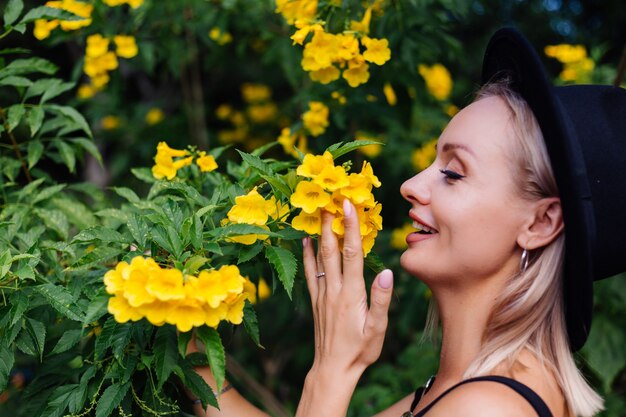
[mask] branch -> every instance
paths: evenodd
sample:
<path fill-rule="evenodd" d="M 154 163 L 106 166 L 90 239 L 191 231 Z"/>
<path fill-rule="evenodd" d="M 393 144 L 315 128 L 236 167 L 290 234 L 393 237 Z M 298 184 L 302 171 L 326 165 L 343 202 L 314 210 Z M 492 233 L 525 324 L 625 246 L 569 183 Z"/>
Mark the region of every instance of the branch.
<path fill-rule="evenodd" d="M 22 169 L 29 183 L 33 181 L 29 171 L 18 144 L 13 134 L 9 129 L 8 121 L 3 109 L 0 109 L 0 117 L 2 118 L 4 127 L 8 137 L 10 138 L 14 152 L 15 152 L 17 157 L 21 164 Z"/>

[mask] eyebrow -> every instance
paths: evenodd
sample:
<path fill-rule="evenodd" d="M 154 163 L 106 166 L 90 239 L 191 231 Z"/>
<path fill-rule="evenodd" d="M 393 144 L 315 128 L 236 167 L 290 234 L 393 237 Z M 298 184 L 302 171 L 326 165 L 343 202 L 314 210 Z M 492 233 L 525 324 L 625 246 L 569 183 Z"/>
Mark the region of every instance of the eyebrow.
<path fill-rule="evenodd" d="M 476 154 L 467 146 L 463 144 L 453 143 L 447 143 L 443 145 L 442 152 L 447 152 L 452 150 L 459 149 L 463 150 L 467 152 L 476 158 Z M 437 143 L 436 148 L 437 149 L 438 148 Z"/>

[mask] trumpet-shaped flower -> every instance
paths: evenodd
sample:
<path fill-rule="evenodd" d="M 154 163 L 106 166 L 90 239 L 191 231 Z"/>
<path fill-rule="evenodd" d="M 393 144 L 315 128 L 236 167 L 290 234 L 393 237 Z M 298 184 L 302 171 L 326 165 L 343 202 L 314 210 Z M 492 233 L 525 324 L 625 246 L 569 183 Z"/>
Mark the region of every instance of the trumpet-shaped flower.
<path fill-rule="evenodd" d="M 285 218 L 289 213 L 289 204 L 283 204 L 282 201 L 276 199 L 276 198 L 273 194 L 268 201 L 267 199 L 265 210 L 272 219 L 276 220 L 280 220 Z"/>
<path fill-rule="evenodd" d="M 314 101 L 309 103 L 309 110 L 302 115 L 302 120 L 304 125 L 313 136 L 317 136 L 321 135 L 329 124 L 328 120 L 329 112 L 328 107 L 321 102 Z"/>
<path fill-rule="evenodd" d="M 149 321 L 152 325 L 160 326 L 166 323 L 166 320 L 170 313 L 172 309 L 173 305 L 171 302 L 165 302 L 156 300 L 154 301 L 137 307 L 137 311 Z"/>
<path fill-rule="evenodd" d="M 310 178 L 314 178 L 322 172 L 322 170 L 328 166 L 334 166 L 333 157 L 331 153 L 326 150 L 323 155 L 306 154 L 304 158 L 302 163 L 296 170 L 297 175 L 298 175 Z"/>
<path fill-rule="evenodd" d="M 309 76 L 311 80 L 319 82 L 322 84 L 328 84 L 333 81 L 339 79 L 341 73 L 339 69 L 332 65 L 327 67 L 314 71 L 309 72 Z"/>
<path fill-rule="evenodd" d="M 138 53 L 138 49 L 135 38 L 134 36 L 126 35 L 116 35 L 113 40 L 116 46 L 116 54 L 123 58 L 131 58 L 135 57 Z"/>
<path fill-rule="evenodd" d="M 324 189 L 332 192 L 341 188 L 348 186 L 350 182 L 349 181 L 348 176 L 345 170 L 342 166 L 326 166 L 313 180 L 313 182 L 323 187 Z"/>
<path fill-rule="evenodd" d="M 348 69 L 344 70 L 342 77 L 347 81 L 350 86 L 354 88 L 362 84 L 366 83 L 369 79 L 369 65 L 365 61 L 360 55 L 348 62 Z"/>
<path fill-rule="evenodd" d="M 215 308 L 211 307 L 208 305 L 204 305 L 205 315 L 205 324 L 211 327 L 216 328 L 221 321 L 226 319 L 227 311 L 228 313 L 228 308 L 226 304 L 221 303 Z"/>
<path fill-rule="evenodd" d="M 137 307 L 143 304 L 151 303 L 156 300 L 156 297 L 151 294 L 147 291 L 147 285 L 150 279 L 151 271 L 143 268 L 141 269 L 133 269 L 130 274 L 129 278 L 125 283 L 123 295 L 132 307 Z"/>
<path fill-rule="evenodd" d="M 317 235 L 321 234 L 321 210 L 317 210 L 310 214 L 303 211 L 292 219 L 292 226 L 294 229 L 303 231 L 310 235 Z"/>
<path fill-rule="evenodd" d="M 387 101 L 390 106 L 395 106 L 397 103 L 397 97 L 393 88 L 390 83 L 385 83 L 383 87 L 383 92 Z"/>
<path fill-rule="evenodd" d="M 366 177 L 373 186 L 377 188 L 381 186 L 381 183 L 377 176 L 374 175 L 373 170 L 373 169 L 370 163 L 364 160 L 363 165 L 360 174 Z"/>
<path fill-rule="evenodd" d="M 42 40 L 48 38 L 50 35 L 51 31 L 58 27 L 60 22 L 58 20 L 54 20 L 48 21 L 44 19 L 36 19 L 34 25 L 33 34 L 37 40 Z"/>
<path fill-rule="evenodd" d="M 371 6 L 367 8 L 361 21 L 351 21 L 350 26 L 350 30 L 362 33 L 366 35 L 369 34 L 370 23 L 371 21 L 372 8 Z"/>
<path fill-rule="evenodd" d="M 442 101 L 447 99 L 451 92 L 453 84 L 449 71 L 441 64 L 436 64 L 430 67 L 420 64 L 418 67 L 418 71 L 425 81 L 427 89 L 432 96 L 438 100 Z"/>
<path fill-rule="evenodd" d="M 185 294 L 183 286 L 183 275 L 181 271 L 177 269 L 162 269 L 157 273 L 153 273 L 146 284 L 146 291 L 151 295 L 161 301 L 180 300 L 184 298 Z"/>
<path fill-rule="evenodd" d="M 116 321 L 120 323 L 124 323 L 130 320 L 133 321 L 137 321 L 141 319 L 143 315 L 130 305 L 127 300 L 123 295 L 119 294 L 109 299 L 108 308 L 108 312 L 113 315 Z"/>
<path fill-rule="evenodd" d="M 229 211 L 227 215 L 229 220 L 235 223 L 240 223 L 260 225 L 265 225 L 268 219 L 268 214 L 265 208 L 266 206 L 266 201 L 258 192 L 255 188 L 246 195 L 244 196 L 239 196 L 235 198 L 235 204 Z"/>
<path fill-rule="evenodd" d="M 163 141 L 158 143 L 157 148 L 157 154 L 166 155 L 172 157 L 180 157 L 189 155 L 189 151 L 185 150 L 180 150 L 174 149 L 169 147 L 166 142 Z"/>
<path fill-rule="evenodd" d="M 211 155 L 207 155 L 205 151 L 201 151 L 198 158 L 196 159 L 196 163 L 199 167 L 202 172 L 210 172 L 218 168 L 215 158 Z"/>
<path fill-rule="evenodd" d="M 391 52 L 388 46 L 388 39 L 377 39 L 366 37 L 362 38 L 362 44 L 366 47 L 366 51 L 363 53 L 363 57 L 366 61 L 371 62 L 377 65 L 382 65 L 389 60 L 391 56 Z"/>
<path fill-rule="evenodd" d="M 301 181 L 296 187 L 295 191 L 291 196 L 290 201 L 293 206 L 301 208 L 305 212 L 311 214 L 320 208 L 322 208 L 330 202 L 330 195 L 318 184 L 307 181 Z"/>
<path fill-rule="evenodd" d="M 101 56 L 108 52 L 109 44 L 109 39 L 105 38 L 100 34 L 94 34 L 87 37 L 86 41 L 86 45 L 85 56 L 92 58 L 96 58 Z"/>
<path fill-rule="evenodd" d="M 371 194 L 372 183 L 370 181 L 367 177 L 361 174 L 357 174 L 353 173 L 348 176 L 350 182 L 348 186 L 341 189 L 340 191 L 342 195 L 349 199 L 355 204 L 362 204 L 370 198 Z"/>
<path fill-rule="evenodd" d="M 313 18 L 317 12 L 318 0 L 276 0 L 276 12 L 282 14 L 288 24 L 292 24 L 297 20 L 309 20 Z"/>
<path fill-rule="evenodd" d="M 117 294 L 123 292 L 125 283 L 129 276 L 131 271 L 130 265 L 126 262 L 122 261 L 117 264 L 114 270 L 107 271 L 104 276 L 104 282 L 106 287 L 106 291 L 110 294 Z"/>
<path fill-rule="evenodd" d="M 165 319 L 166 322 L 175 325 L 179 332 L 187 332 L 193 327 L 199 327 L 206 323 L 206 312 L 201 303 L 194 299 L 186 297 L 182 300 L 176 302 L 170 309 L 169 313 Z"/>

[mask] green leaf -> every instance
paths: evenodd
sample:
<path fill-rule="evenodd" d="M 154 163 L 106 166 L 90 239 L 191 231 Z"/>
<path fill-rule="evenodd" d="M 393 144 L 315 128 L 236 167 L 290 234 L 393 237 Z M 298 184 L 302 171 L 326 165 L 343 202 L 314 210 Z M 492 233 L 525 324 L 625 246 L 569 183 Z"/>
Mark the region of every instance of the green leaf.
<path fill-rule="evenodd" d="M 43 323 L 40 322 L 31 318 L 27 318 L 25 322 L 25 328 L 32 339 L 37 353 L 39 355 L 40 361 L 43 359 L 43 352 L 45 343 L 46 329 Z"/>
<path fill-rule="evenodd" d="M 71 242 L 72 244 L 76 242 L 91 242 L 98 241 L 108 243 L 125 243 L 126 241 L 123 235 L 116 231 L 102 226 L 93 226 L 82 231 L 75 236 L 74 237 Z"/>
<path fill-rule="evenodd" d="M 263 348 L 263 347 L 260 343 L 260 336 L 257 317 L 254 309 L 248 300 L 245 301 L 243 323 L 246 331 L 253 341 L 258 347 Z"/>
<path fill-rule="evenodd" d="M 10 132 L 16 128 L 19 124 L 21 119 L 25 113 L 25 107 L 20 104 L 16 104 L 9 107 L 7 111 L 7 115 L 8 131 Z"/>
<path fill-rule="evenodd" d="M 334 159 L 336 159 L 343 155 L 348 153 L 361 147 L 371 145 L 384 145 L 384 143 L 376 141 L 368 140 L 357 140 L 359 141 L 343 142 L 335 143 L 326 149 L 332 154 Z"/>
<path fill-rule="evenodd" d="M 51 200 L 52 204 L 64 214 L 65 214 L 69 221 L 76 226 L 79 230 L 94 226 L 98 222 L 97 219 L 90 209 L 84 204 L 66 195 L 62 197 L 56 197 Z"/>
<path fill-rule="evenodd" d="M 196 335 L 205 346 L 208 362 L 212 373 L 216 381 L 216 392 L 220 392 L 225 378 L 225 351 L 219 335 L 216 329 L 206 326 L 202 326 L 197 329 Z"/>
<path fill-rule="evenodd" d="M 84 318 L 82 311 L 74 302 L 72 295 L 63 287 L 49 283 L 31 287 L 44 297 L 53 308 L 63 315 L 71 320 L 82 322 Z"/>
<path fill-rule="evenodd" d="M 7 248 L 0 256 L 0 279 L 4 277 L 9 271 L 13 262 L 12 259 L 11 253 L 9 248 Z"/>
<path fill-rule="evenodd" d="M 37 140 L 33 140 L 29 142 L 27 150 L 27 157 L 28 165 L 29 169 L 36 165 L 40 159 L 42 155 L 44 150 L 44 146 L 41 141 Z"/>
<path fill-rule="evenodd" d="M 130 339 L 132 327 L 129 323 L 117 323 L 113 317 L 109 317 L 102 327 L 101 333 L 97 336 L 94 351 L 95 357 L 99 359 L 110 347 L 114 356 L 119 359 L 122 355 Z"/>
<path fill-rule="evenodd" d="M 163 326 L 157 329 L 154 346 L 155 364 L 158 384 L 156 388 L 160 390 L 163 385 L 167 380 L 177 364 L 178 360 L 177 339 L 176 332 L 172 326 Z"/>
<path fill-rule="evenodd" d="M 186 357 L 187 347 L 191 340 L 192 335 L 192 331 L 187 331 L 189 332 L 180 333 L 179 332 L 177 341 L 178 351 L 181 357 Z"/>
<path fill-rule="evenodd" d="M 214 237 L 219 239 L 228 237 L 233 236 L 245 235 L 250 234 L 257 234 L 266 235 L 272 237 L 280 237 L 280 234 L 267 230 L 259 226 L 246 224 L 228 224 L 228 225 L 210 230 L 205 233 L 209 236 Z"/>
<path fill-rule="evenodd" d="M 213 392 L 210 387 L 203 378 L 199 375 L 185 362 L 180 362 L 181 366 L 174 369 L 174 372 L 183 380 L 185 387 L 191 391 L 197 398 L 201 400 L 203 408 L 205 408 L 209 405 L 219 409 L 217 401 Z"/>
<path fill-rule="evenodd" d="M 9 76 L 2 79 L 0 79 L 0 86 L 28 87 L 33 84 L 32 81 L 27 78 L 19 76 Z"/>
<path fill-rule="evenodd" d="M 624 348 L 626 344 L 626 335 L 621 325 L 605 315 L 596 314 L 594 318 L 594 322 L 588 339 L 583 349 L 587 356 L 589 364 L 600 378 L 602 382 L 605 392 L 610 392 L 613 381 L 620 371 L 626 367 L 626 352 Z"/>
<path fill-rule="evenodd" d="M 129 188 L 125 187 L 111 187 L 111 188 L 114 192 L 128 201 L 132 203 L 136 203 L 140 201 L 140 199 L 134 191 Z"/>
<path fill-rule="evenodd" d="M 90 137 L 92 137 L 92 133 L 89 125 L 82 114 L 72 107 L 49 104 L 48 103 L 47 108 L 58 114 L 63 116 L 70 121 L 74 123 L 81 129 Z"/>
<path fill-rule="evenodd" d="M 199 268 L 206 264 L 209 260 L 209 259 L 199 255 L 194 255 L 185 262 L 184 269 L 185 274 L 191 275 L 195 275 Z"/>
<path fill-rule="evenodd" d="M 5 27 L 12 25 L 17 19 L 21 13 L 23 9 L 24 5 L 22 0 L 9 0 L 5 8 L 3 18 Z"/>
<path fill-rule="evenodd" d="M 92 299 L 87 307 L 85 314 L 85 317 L 83 321 L 83 325 L 87 325 L 92 323 L 104 316 L 107 312 L 108 301 L 110 297 L 104 294 Z"/>
<path fill-rule="evenodd" d="M 48 402 L 45 410 L 41 413 L 41 417 L 60 417 L 63 413 L 69 403 L 69 399 L 73 391 L 78 385 L 76 384 L 67 384 L 56 387 L 52 392 L 48 398 Z"/>
<path fill-rule="evenodd" d="M 267 163 L 257 156 L 245 153 L 241 151 L 237 150 L 237 151 L 245 162 L 251 167 L 263 175 L 270 176 L 270 177 L 275 175 L 275 173 Z"/>
<path fill-rule="evenodd" d="M 13 367 L 14 361 L 14 354 L 10 347 L 0 343 L 0 392 L 3 392 L 7 387 L 9 379 L 9 375 Z"/>
<path fill-rule="evenodd" d="M 34 57 L 35 58 L 17 59 L 8 64 L 7 66 L 0 70 L 0 79 L 4 78 L 11 75 L 33 73 L 39 72 L 50 75 L 55 73 L 57 71 L 58 67 L 46 59 Z"/>
<path fill-rule="evenodd" d="M 26 15 L 21 19 L 20 24 L 28 23 L 38 19 L 48 19 L 52 20 L 56 19 L 63 20 L 84 20 L 85 18 L 76 15 L 65 10 L 45 6 L 41 6 L 32 9 L 28 11 Z"/>
<path fill-rule="evenodd" d="M 143 217 L 136 214 L 133 214 L 128 220 L 126 224 L 133 238 L 138 244 L 141 249 L 143 249 L 146 247 L 147 239 L 149 235 L 150 229 L 144 220 Z"/>
<path fill-rule="evenodd" d="M 26 115 L 26 120 L 29 126 L 30 130 L 31 136 L 34 136 L 41 127 L 44 117 L 44 112 L 41 106 L 34 106 L 29 109 Z"/>
<path fill-rule="evenodd" d="M 51 210 L 40 208 L 34 209 L 34 212 L 44 223 L 48 228 L 56 232 L 62 239 L 66 240 L 68 237 L 68 232 L 69 226 L 67 217 L 61 212 L 57 210 Z"/>
<path fill-rule="evenodd" d="M 279 280 L 281 281 L 290 299 L 294 281 L 297 270 L 297 264 L 296 259 L 292 252 L 281 247 L 267 246 L 265 249 L 265 256 L 277 272 Z"/>
<path fill-rule="evenodd" d="M 135 168 L 131 169 L 131 171 L 134 176 L 140 180 L 151 184 L 157 182 L 157 181 L 153 176 L 150 168 Z"/>
<path fill-rule="evenodd" d="M 80 329 L 72 329 L 74 330 L 69 330 L 64 333 L 59 340 L 53 349 L 49 354 L 55 354 L 64 352 L 76 345 L 81 340 L 82 332 Z"/>
<path fill-rule="evenodd" d="M 264 246 L 262 242 L 257 242 L 252 245 L 243 245 L 240 250 L 237 259 L 237 263 L 238 265 L 242 263 L 246 262 L 252 259 L 258 255 L 262 251 Z"/>
<path fill-rule="evenodd" d="M 35 81 L 27 90 L 24 96 L 24 100 L 41 95 L 40 104 L 42 104 L 49 99 L 54 97 L 70 89 L 74 86 L 74 83 L 64 83 L 62 79 L 56 78 L 45 78 Z"/>
<path fill-rule="evenodd" d="M 283 179 L 275 176 L 261 175 L 264 180 L 268 182 L 274 191 L 274 192 L 278 191 L 286 197 L 291 197 L 292 191 L 287 184 Z"/>
<path fill-rule="evenodd" d="M 65 188 L 67 184 L 57 184 L 43 189 L 38 192 L 30 201 L 32 205 L 34 205 L 39 202 L 47 199 L 53 196 Z"/>
<path fill-rule="evenodd" d="M 113 383 L 104 391 L 97 404 L 96 409 L 96 417 L 108 417 L 112 412 L 119 405 L 126 395 L 130 387 L 130 383 L 121 384 L 119 383 Z"/>
<path fill-rule="evenodd" d="M 72 82 L 59 82 L 51 85 L 47 88 L 43 94 L 40 99 L 40 105 L 51 99 L 58 96 L 63 93 L 71 89 L 76 85 Z"/>
<path fill-rule="evenodd" d="M 280 143 L 276 141 L 274 141 L 266 144 L 258 148 L 254 149 L 255 150 L 251 152 L 251 155 L 258 157 L 262 156 L 265 152 L 273 147 L 278 145 Z"/>
<path fill-rule="evenodd" d="M 63 162 L 67 167 L 72 174 L 74 172 L 76 159 L 74 149 L 64 141 L 60 140 L 53 140 L 52 143 L 57 149 L 60 157 Z"/>
<path fill-rule="evenodd" d="M 82 148 L 95 158 L 100 164 L 102 166 L 103 162 L 102 157 L 99 150 L 93 141 L 94 140 L 83 138 L 73 138 L 69 140 Z"/>
<path fill-rule="evenodd" d="M 377 274 L 383 271 L 386 267 L 384 263 L 380 257 L 376 253 L 370 252 L 364 260 L 364 265 L 369 268 L 375 273 Z"/>
<path fill-rule="evenodd" d="M 12 305 L 10 310 L 8 314 L 10 320 L 9 325 L 12 326 L 16 324 L 23 316 L 23 315 L 30 305 L 30 300 L 28 296 L 22 291 L 16 291 L 11 295 L 10 300 Z"/>
<path fill-rule="evenodd" d="M 95 265 L 101 265 L 105 263 L 112 258 L 117 257 L 120 253 L 124 252 L 124 249 L 112 247 L 104 246 L 97 246 L 93 251 L 89 252 L 73 264 L 68 270 L 72 270 L 74 271 L 87 269 Z"/>

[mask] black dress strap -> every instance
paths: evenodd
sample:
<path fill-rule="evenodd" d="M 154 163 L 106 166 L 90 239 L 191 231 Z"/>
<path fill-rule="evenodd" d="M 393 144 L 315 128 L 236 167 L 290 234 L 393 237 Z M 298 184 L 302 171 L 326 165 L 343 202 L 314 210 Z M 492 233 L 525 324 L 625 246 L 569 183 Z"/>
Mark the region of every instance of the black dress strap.
<path fill-rule="evenodd" d="M 431 408 L 445 396 L 453 390 L 460 386 L 471 382 L 486 381 L 498 382 L 509 387 L 526 399 L 537 413 L 539 417 L 553 417 L 551 412 L 543 400 L 531 389 L 527 386 L 513 379 L 501 376 L 482 376 L 464 380 L 453 386 L 447 390 L 421 410 L 419 413 L 415 414 L 415 417 L 420 417 L 427 413 Z M 411 412 L 414 412 L 422 392 L 418 388 L 411 407 Z"/>

